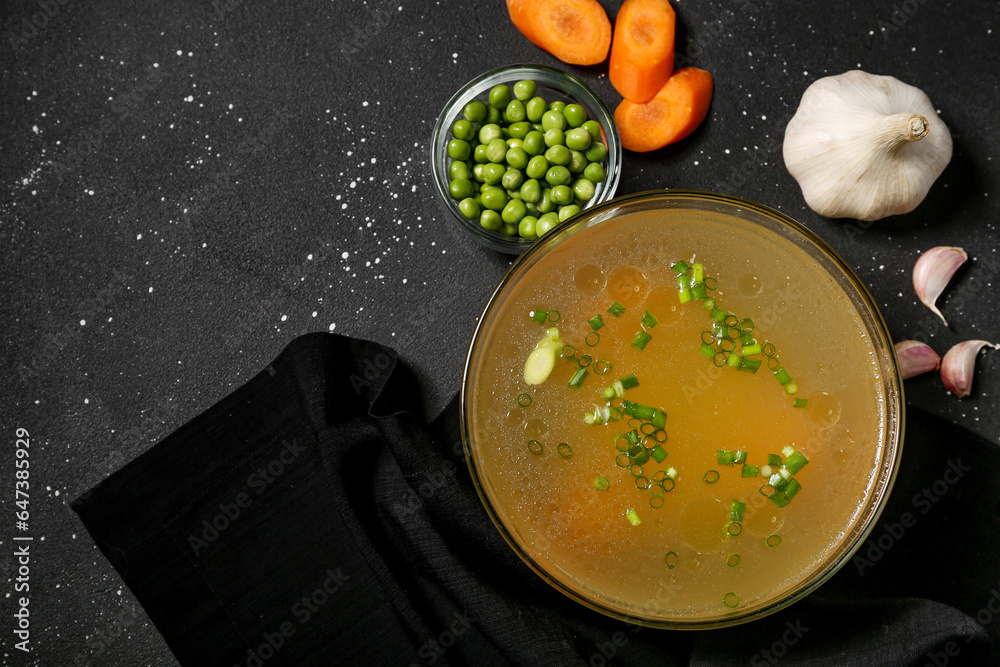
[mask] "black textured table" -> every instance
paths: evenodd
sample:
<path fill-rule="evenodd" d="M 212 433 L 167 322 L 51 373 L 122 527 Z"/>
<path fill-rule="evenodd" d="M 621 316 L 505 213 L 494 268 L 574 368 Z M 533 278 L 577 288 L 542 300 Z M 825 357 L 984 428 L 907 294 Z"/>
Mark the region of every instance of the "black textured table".
<path fill-rule="evenodd" d="M 438 110 L 457 88 L 478 73 L 504 64 L 530 62 L 561 66 L 586 80 L 612 109 L 620 100 L 607 78 L 606 67 L 568 68 L 528 43 L 508 21 L 503 3 L 287 3 L 241 0 L 147 3 L 16 0 L 0 8 L 3 122 L 1 219 L 4 388 L 0 400 L 3 443 L 0 537 L 5 573 L 15 572 L 14 535 L 33 536 L 30 570 L 31 655 L 14 649 L 15 579 L 4 585 L 3 664 L 176 664 L 172 654 L 66 504 L 251 377 L 301 333 L 330 330 L 395 346 L 421 382 L 426 414 L 437 413 L 457 389 L 466 345 L 483 302 L 511 259 L 477 246 L 442 216 L 428 169 L 429 137 Z M 822 3 L 678 1 L 678 61 L 711 70 L 716 95 L 706 123 L 681 144 L 645 156 L 626 154 L 619 194 L 669 186 L 739 194 L 788 213 L 825 238 L 855 269 L 876 298 L 896 340 L 924 338 L 941 354 L 962 339 L 1000 340 L 997 166 L 1000 108 L 1000 11 L 991 0 Z M 822 218 L 808 209 L 781 159 L 781 137 L 803 91 L 816 78 L 856 68 L 897 77 L 926 91 L 954 135 L 954 157 L 924 203 L 914 213 L 870 224 Z M 906 382 L 907 401 L 1000 443 L 1000 353 L 987 351 L 978 360 L 972 396 L 959 401 L 931 374 Z M 946 330 L 915 297 L 909 275 L 919 253 L 935 245 L 962 245 L 971 256 L 939 303 L 952 325 Z M 15 528 L 15 438 L 19 427 L 30 434 L 30 525 L 22 534 Z M 620 2 L 603 3 L 612 19 Z"/>

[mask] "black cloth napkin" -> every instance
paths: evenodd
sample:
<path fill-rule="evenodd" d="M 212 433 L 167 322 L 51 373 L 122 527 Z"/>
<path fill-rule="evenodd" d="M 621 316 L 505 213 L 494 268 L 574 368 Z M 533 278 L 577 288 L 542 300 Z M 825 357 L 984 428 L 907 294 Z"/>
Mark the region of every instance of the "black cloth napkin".
<path fill-rule="evenodd" d="M 731 628 L 699 632 L 673 632 L 641 627 L 607 618 L 564 597 L 529 570 L 502 539 L 480 503 L 465 465 L 458 430 L 457 400 L 429 427 L 418 420 L 415 383 L 390 348 L 331 334 L 311 334 L 294 340 L 272 364 L 242 387 L 72 503 L 96 543 L 125 580 L 183 665 L 284 665 L 770 665 L 780 662 L 814 665 L 996 665 L 1000 636 L 1000 453 L 997 446 L 932 416 L 910 408 L 902 465 L 888 507 L 857 556 L 811 596 L 765 619 Z"/>

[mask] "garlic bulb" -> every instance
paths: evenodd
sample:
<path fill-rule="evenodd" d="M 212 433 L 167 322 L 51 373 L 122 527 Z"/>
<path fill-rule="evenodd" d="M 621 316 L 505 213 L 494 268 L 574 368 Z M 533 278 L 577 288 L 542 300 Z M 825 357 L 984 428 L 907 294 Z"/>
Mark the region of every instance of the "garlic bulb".
<path fill-rule="evenodd" d="M 818 213 L 831 218 L 850 217 L 868 221 L 912 211 L 925 197 L 933 183 L 951 159 L 952 139 L 949 130 L 938 116 L 927 95 L 918 89 L 889 76 L 879 76 L 856 70 L 817 80 L 806 89 L 795 114 L 786 127 L 783 150 L 786 167 L 799 184 L 809 206 Z"/>

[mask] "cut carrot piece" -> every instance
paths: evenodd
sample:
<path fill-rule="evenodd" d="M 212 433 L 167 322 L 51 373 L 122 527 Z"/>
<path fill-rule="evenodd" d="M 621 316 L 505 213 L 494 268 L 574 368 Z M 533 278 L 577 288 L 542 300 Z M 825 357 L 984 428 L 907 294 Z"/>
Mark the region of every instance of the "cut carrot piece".
<path fill-rule="evenodd" d="M 608 54 L 612 35 L 611 24 L 603 7 L 595 0 L 506 0 L 509 15 L 515 26 L 533 43 L 564 62 L 577 65 L 593 65 L 604 61 Z"/>
<path fill-rule="evenodd" d="M 652 99 L 665 85 L 673 70 L 675 30 L 675 13 L 668 0 L 626 0 L 616 16 L 609 66 L 609 78 L 616 89 L 624 98 L 637 103 L 645 103 Z"/>
<path fill-rule="evenodd" d="M 623 148 L 637 152 L 652 151 L 687 137 L 706 117 L 711 101 L 713 86 L 711 73 L 691 66 L 675 71 L 654 98 L 644 104 L 637 104 L 626 99 L 616 109 L 614 116 Z"/>

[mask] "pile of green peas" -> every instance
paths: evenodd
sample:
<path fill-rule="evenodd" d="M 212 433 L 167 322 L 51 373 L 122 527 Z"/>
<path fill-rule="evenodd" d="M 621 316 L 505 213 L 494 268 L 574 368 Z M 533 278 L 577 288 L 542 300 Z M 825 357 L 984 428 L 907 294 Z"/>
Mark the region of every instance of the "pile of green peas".
<path fill-rule="evenodd" d="M 459 213 L 468 220 L 477 220 L 484 229 L 531 240 L 543 235 L 559 222 L 581 211 L 594 196 L 597 185 L 606 179 L 605 161 L 608 151 L 601 139 L 601 127 L 596 121 L 588 119 L 586 110 L 579 104 L 558 101 L 548 102 L 537 94 L 537 83 L 523 79 L 510 87 L 501 83 L 490 90 L 487 102 L 475 99 L 464 106 L 461 118 L 454 122 L 447 147 L 450 195 L 457 203 Z"/>

